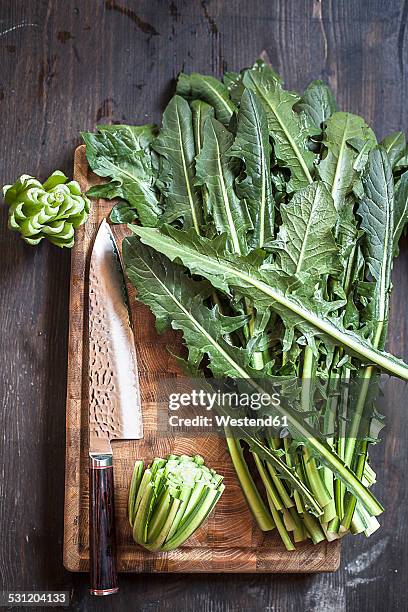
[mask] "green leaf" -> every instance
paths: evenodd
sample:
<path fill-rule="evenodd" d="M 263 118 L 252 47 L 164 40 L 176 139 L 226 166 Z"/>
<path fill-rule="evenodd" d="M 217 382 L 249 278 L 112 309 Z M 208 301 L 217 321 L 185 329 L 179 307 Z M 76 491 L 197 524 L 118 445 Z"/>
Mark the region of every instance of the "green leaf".
<path fill-rule="evenodd" d="M 326 121 L 337 111 L 337 104 L 333 93 L 330 87 L 325 83 L 320 80 L 313 80 L 307 87 L 304 92 L 302 97 L 296 106 L 297 110 L 304 113 L 317 128 L 321 128 Z"/>
<path fill-rule="evenodd" d="M 290 169 L 291 175 L 288 187 L 292 190 L 297 190 L 312 182 L 312 178 L 314 155 L 308 148 L 308 139 L 314 132 L 311 125 L 306 116 L 297 114 L 293 111 L 293 107 L 299 100 L 298 96 L 283 89 L 280 83 L 276 79 L 270 78 L 261 71 L 251 70 L 245 73 L 243 81 L 246 88 L 256 93 L 262 103 L 267 116 L 270 133 L 274 141 L 275 155 L 282 164 Z"/>
<path fill-rule="evenodd" d="M 336 293 L 344 298 L 349 295 L 355 283 L 359 277 L 359 272 L 363 264 L 359 244 L 362 233 L 358 226 L 358 221 L 354 213 L 355 198 L 351 195 L 347 196 L 345 204 L 339 212 L 335 230 L 336 242 L 339 249 L 339 256 L 342 267 L 342 274 L 340 279 L 334 278 L 335 285 L 331 287 Z M 358 252 L 361 257 L 355 257 Z M 331 274 L 332 278 L 338 276 Z M 340 280 L 340 288 L 337 281 Z"/>
<path fill-rule="evenodd" d="M 242 73 L 232 72 L 225 72 L 223 78 L 223 83 L 227 88 L 232 101 L 237 105 L 239 105 L 244 89 L 244 86 L 242 82 Z"/>
<path fill-rule="evenodd" d="M 249 71 L 261 73 L 263 77 L 270 81 L 276 82 L 283 85 L 283 79 L 274 71 L 269 62 L 261 58 L 256 60 L 251 68 L 244 69 L 241 73 L 243 77 Z"/>
<path fill-rule="evenodd" d="M 153 125 L 139 126 L 113 126 L 98 126 L 99 133 L 82 133 L 82 137 L 86 145 L 86 154 L 88 162 L 91 168 L 98 176 L 112 178 L 111 183 L 105 186 L 96 186 L 89 191 L 92 197 L 114 198 L 119 197 L 128 201 L 131 207 L 135 209 L 142 223 L 147 226 L 156 226 L 161 214 L 161 208 L 157 198 L 154 186 L 156 175 L 150 147 L 155 134 L 155 129 Z"/>
<path fill-rule="evenodd" d="M 393 169 L 397 162 L 404 154 L 406 149 L 406 140 L 404 132 L 394 132 L 383 139 L 380 144 L 385 151 L 388 155 L 390 163 Z"/>
<path fill-rule="evenodd" d="M 254 230 L 253 243 L 254 247 L 262 247 L 265 241 L 274 237 L 274 203 L 270 173 L 270 166 L 271 148 L 270 144 L 267 119 L 261 103 L 253 92 L 245 90 L 242 96 L 238 117 L 237 134 L 232 146 L 228 151 L 229 155 L 242 159 L 245 165 L 245 177 L 236 181 L 238 196 L 247 202 Z"/>
<path fill-rule="evenodd" d="M 218 120 L 209 118 L 206 122 L 204 128 L 204 141 L 202 150 L 196 159 L 196 168 L 197 184 L 205 185 L 209 195 L 209 208 L 218 232 L 227 234 L 230 248 L 238 254 L 246 252 L 246 232 L 252 228 L 250 217 L 245 202 L 239 200 L 234 191 L 234 182 L 237 175 L 237 161 L 227 155 L 233 141 L 233 136 Z"/>
<path fill-rule="evenodd" d="M 235 290 L 252 300 L 255 306 L 262 311 L 270 307 L 280 313 L 290 315 L 301 330 L 305 325 L 313 328 L 328 340 L 359 357 L 365 363 L 369 362 L 396 376 L 408 381 L 408 366 L 394 357 L 373 347 L 356 333 L 344 330 L 340 322 L 329 318 L 324 302 L 315 298 L 309 302 L 304 296 L 300 300 L 296 295 L 287 293 L 287 285 L 281 274 L 272 272 L 269 268 L 261 269 L 254 265 L 254 255 L 243 257 L 236 257 L 222 249 L 223 242 L 220 238 L 211 241 L 193 233 L 180 231 L 168 226 L 164 228 L 167 233 L 155 229 L 136 226 L 129 226 L 133 233 L 139 236 L 144 243 L 164 254 L 173 261 L 181 261 L 194 274 L 198 274 L 208 279 L 212 285 L 228 294 Z"/>
<path fill-rule="evenodd" d="M 125 201 L 120 201 L 111 210 L 109 218 L 112 223 L 117 224 L 131 223 L 137 219 L 137 214 L 135 210 Z"/>
<path fill-rule="evenodd" d="M 320 163 L 318 167 L 319 174 L 333 198 L 336 209 L 340 210 L 344 204 L 345 196 L 350 192 L 356 177 L 356 173 L 353 166 L 358 153 L 347 142 L 352 139 L 362 139 L 369 142 L 374 147 L 376 143 L 375 136 L 362 118 L 350 113 L 337 112 L 328 119 L 325 134 L 324 144 L 327 148 L 327 155 Z"/>
<path fill-rule="evenodd" d="M 401 177 L 396 186 L 395 193 L 394 223 L 393 250 L 394 256 L 398 254 L 398 243 L 402 234 L 405 229 L 408 222 L 408 171 L 406 171 Z"/>
<path fill-rule="evenodd" d="M 136 288 L 138 299 L 149 306 L 156 318 L 157 329 L 161 332 L 170 327 L 182 331 L 189 352 L 188 363 L 194 367 L 200 364 L 206 354 L 211 360 L 210 366 L 214 376 L 231 377 L 242 376 L 246 373 L 241 368 L 250 360 L 245 349 L 235 348 L 225 341 L 223 336 L 243 326 L 247 320 L 246 316 L 240 315 L 236 317 L 222 317 L 216 307 L 211 310 L 204 305 L 203 301 L 212 291 L 207 283 L 200 283 L 189 278 L 180 266 L 175 265 L 165 257 L 157 254 L 154 250 L 142 245 L 134 236 L 123 241 L 123 254 L 127 275 Z"/>
<path fill-rule="evenodd" d="M 394 232 L 394 194 L 392 169 L 387 152 L 380 145 L 369 153 L 367 163 L 362 176 L 362 198 L 359 205 L 358 214 L 361 218 L 361 226 L 363 230 L 362 247 L 368 270 L 366 274 L 369 282 L 364 283 L 362 288 L 368 290 L 368 302 L 360 317 L 365 323 L 373 346 L 383 348 L 386 338 L 389 310 L 389 296 L 391 289 L 391 275 L 393 256 Z M 375 417 L 369 392 L 376 394 L 379 376 L 369 366 L 358 372 L 361 382 L 358 394 L 353 404 L 353 415 L 344 451 L 344 457 L 347 465 L 357 465 L 356 474 L 361 480 L 367 449 L 366 442 L 356 444 L 364 412 L 370 410 L 371 418 Z M 342 524 L 348 529 L 354 512 L 356 500 L 352 498 L 346 501 Z M 369 429 L 365 434 L 371 434 Z"/>
<path fill-rule="evenodd" d="M 208 117 L 214 118 L 214 108 L 202 100 L 193 100 L 190 104 L 192 110 L 193 126 L 195 144 L 196 156 L 200 153 L 203 146 L 204 138 L 204 129 L 205 123 Z M 203 205 L 203 218 L 205 224 L 208 220 L 210 215 L 209 197 L 207 188 L 203 184 L 201 187 L 201 193 Z"/>
<path fill-rule="evenodd" d="M 332 232 L 334 226 L 337 220 L 337 215 L 332 198 L 323 184 L 319 182 L 315 182 L 299 191 L 295 194 L 288 204 L 282 204 L 280 208 L 282 221 L 276 241 L 270 244 L 278 251 L 278 265 L 286 274 L 294 276 L 310 275 L 317 276 L 333 272 L 337 265 L 336 258 L 338 251 Z"/>
<path fill-rule="evenodd" d="M 364 231 L 362 247 L 370 272 L 376 282 L 372 315 L 375 331 L 373 342 L 374 346 L 384 345 L 384 327 L 388 321 L 389 299 L 393 254 L 394 232 L 394 196 L 392 171 L 387 153 L 379 146 L 370 152 L 367 166 L 362 178 L 364 197 L 358 206 L 358 213 L 361 218 L 361 226 Z"/>
<path fill-rule="evenodd" d="M 402 156 L 397 159 L 394 163 L 393 170 L 395 173 L 402 172 L 408 169 L 408 146 Z"/>
<path fill-rule="evenodd" d="M 113 180 L 109 183 L 94 186 L 90 188 L 87 192 L 87 196 L 98 199 L 114 199 L 122 197 L 123 193 L 122 185 Z"/>
<path fill-rule="evenodd" d="M 227 87 L 215 78 L 211 76 L 206 76 L 195 73 L 188 75 L 181 73 L 178 78 L 176 91 L 179 95 L 192 100 L 199 99 L 203 100 L 209 104 L 214 108 L 216 118 L 227 127 L 233 113 L 237 110 L 235 104 L 231 101 Z"/>
<path fill-rule="evenodd" d="M 153 145 L 154 149 L 168 161 L 161 169 L 159 178 L 162 185 L 162 190 L 166 198 L 166 206 L 162 221 L 171 222 L 183 218 L 185 227 L 194 227 L 196 231 L 200 232 L 201 216 L 201 205 L 199 193 L 194 183 L 194 159 L 196 154 L 191 110 L 187 101 L 176 95 L 171 100 L 165 110 L 163 116 L 162 127 L 158 136 Z"/>
<path fill-rule="evenodd" d="M 206 121 L 208 117 L 214 117 L 214 110 L 212 106 L 201 100 L 193 100 L 190 105 L 192 110 L 193 127 L 195 146 L 196 155 L 198 155 L 202 149 L 204 137 L 204 126 Z"/>

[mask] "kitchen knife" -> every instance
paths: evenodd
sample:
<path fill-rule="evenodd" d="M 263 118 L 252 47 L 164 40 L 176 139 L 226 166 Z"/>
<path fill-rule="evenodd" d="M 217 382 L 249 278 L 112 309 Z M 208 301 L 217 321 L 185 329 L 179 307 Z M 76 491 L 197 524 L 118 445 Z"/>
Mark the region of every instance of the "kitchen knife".
<path fill-rule="evenodd" d="M 119 252 L 109 225 L 103 220 L 96 236 L 91 254 L 89 280 L 89 444 L 90 466 L 89 481 L 90 499 L 89 532 L 91 593 L 95 595 L 106 595 L 118 592 L 116 562 L 116 543 L 115 532 L 112 439 L 139 439 L 143 437 L 143 429 L 137 365 L 134 338 L 130 320 L 125 280 Z"/>

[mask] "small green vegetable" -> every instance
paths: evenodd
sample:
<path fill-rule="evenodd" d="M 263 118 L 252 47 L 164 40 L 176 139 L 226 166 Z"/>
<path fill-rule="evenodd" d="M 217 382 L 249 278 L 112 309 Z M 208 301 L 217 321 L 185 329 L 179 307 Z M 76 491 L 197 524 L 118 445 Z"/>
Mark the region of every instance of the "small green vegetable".
<path fill-rule="evenodd" d="M 32 245 L 37 245 L 44 237 L 57 246 L 71 248 L 74 243 L 74 230 L 86 221 L 89 213 L 90 201 L 81 191 L 79 184 L 75 181 L 70 181 L 61 171 L 55 171 L 43 185 L 32 176 L 23 175 L 12 185 L 7 185 L 3 187 L 5 203 L 9 206 L 9 228 L 20 233 L 25 241 Z"/>
<path fill-rule="evenodd" d="M 198 528 L 207 518 L 218 501 L 225 487 L 222 483 L 223 477 L 204 465 L 204 459 L 197 455 L 193 457 L 169 455 L 166 459 L 156 458 L 149 467 L 144 470 L 144 461 L 136 461 L 131 483 L 129 497 L 128 514 L 135 542 L 151 551 L 169 551 L 181 546 Z"/>

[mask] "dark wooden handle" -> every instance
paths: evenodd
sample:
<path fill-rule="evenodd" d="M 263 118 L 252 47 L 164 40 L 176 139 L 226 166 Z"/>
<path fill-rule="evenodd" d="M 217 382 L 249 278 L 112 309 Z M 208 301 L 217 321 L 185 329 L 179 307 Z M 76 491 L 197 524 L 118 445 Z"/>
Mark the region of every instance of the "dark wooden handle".
<path fill-rule="evenodd" d="M 108 595 L 118 592 L 116 561 L 116 545 L 115 526 L 113 469 L 111 456 L 91 457 L 90 476 L 90 504 L 89 531 L 90 553 L 90 571 L 91 595 Z"/>

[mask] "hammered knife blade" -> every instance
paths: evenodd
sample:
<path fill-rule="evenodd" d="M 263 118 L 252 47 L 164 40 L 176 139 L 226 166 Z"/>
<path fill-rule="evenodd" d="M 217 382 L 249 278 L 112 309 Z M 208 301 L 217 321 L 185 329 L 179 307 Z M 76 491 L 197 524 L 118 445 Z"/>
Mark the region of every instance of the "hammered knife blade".
<path fill-rule="evenodd" d="M 139 439 L 143 437 L 143 427 L 135 346 L 128 305 L 128 299 L 124 275 L 119 252 L 109 225 L 103 219 L 96 236 L 91 255 L 89 277 L 89 444 L 90 466 L 90 517 L 89 526 L 91 593 L 95 595 L 107 595 L 117 592 L 116 547 L 114 510 L 113 459 L 111 441 L 117 439 Z"/>

